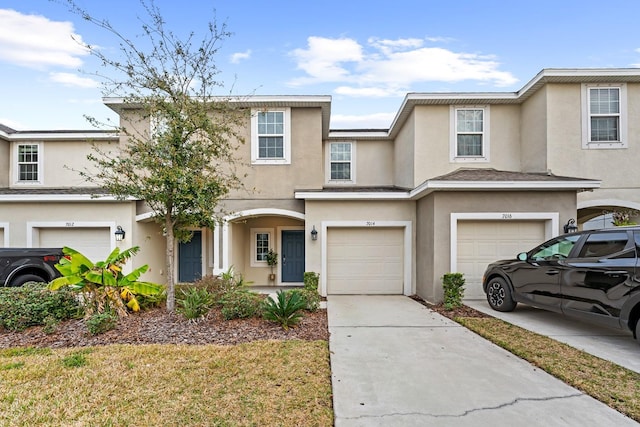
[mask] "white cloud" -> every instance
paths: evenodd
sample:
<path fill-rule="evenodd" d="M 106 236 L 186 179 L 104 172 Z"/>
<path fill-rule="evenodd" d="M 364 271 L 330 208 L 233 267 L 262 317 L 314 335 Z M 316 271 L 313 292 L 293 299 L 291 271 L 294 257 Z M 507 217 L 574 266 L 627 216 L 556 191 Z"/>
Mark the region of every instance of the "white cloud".
<path fill-rule="evenodd" d="M 239 52 L 232 54 L 230 58 L 230 62 L 236 64 L 242 61 L 242 60 L 246 60 L 250 58 L 252 53 L 250 49 L 244 52 Z"/>
<path fill-rule="evenodd" d="M 340 64 L 351 62 L 357 63 L 363 60 L 362 48 L 355 40 L 349 39 L 330 39 L 319 37 L 308 37 L 308 49 L 296 49 L 292 52 L 292 56 L 297 60 L 297 66 L 308 74 L 308 78 L 297 79 L 292 82 L 294 85 L 318 82 L 332 82 L 349 80 L 350 72 Z"/>
<path fill-rule="evenodd" d="M 87 77 L 81 77 L 76 74 L 71 73 L 57 72 L 53 72 L 49 74 L 50 80 L 57 83 L 61 83 L 66 86 L 69 86 L 85 88 L 95 88 L 99 86 L 99 82 Z"/>
<path fill-rule="evenodd" d="M 395 113 L 373 113 L 375 114 L 361 115 L 354 115 L 332 114 L 330 127 L 333 129 L 388 129 L 390 126 L 395 116 Z"/>
<path fill-rule="evenodd" d="M 52 21 L 43 16 L 35 15 L 25 15 L 10 9 L 0 9 L 0 60 L 19 65 L 34 68 L 43 68 L 51 66 L 60 66 L 70 68 L 79 67 L 82 63 L 81 57 L 90 54 L 80 43 L 81 37 L 73 32 L 73 26 L 72 22 Z"/>
<path fill-rule="evenodd" d="M 307 76 L 294 79 L 289 83 L 293 85 L 304 85 L 330 82 L 346 84 L 337 88 L 336 93 L 352 96 L 366 96 L 370 97 L 397 96 L 411 89 L 414 85 L 427 82 L 444 82 L 453 83 L 468 80 L 476 81 L 497 86 L 507 86 L 515 84 L 518 80 L 509 72 L 500 70 L 500 64 L 494 56 L 474 53 L 457 52 L 439 47 L 425 47 L 423 39 L 412 38 L 391 40 L 387 39 L 369 38 L 365 47 L 355 40 L 346 38 L 334 39 L 318 37 L 309 37 L 307 49 L 295 49 L 291 54 L 297 62 L 297 67 L 305 72 Z"/>

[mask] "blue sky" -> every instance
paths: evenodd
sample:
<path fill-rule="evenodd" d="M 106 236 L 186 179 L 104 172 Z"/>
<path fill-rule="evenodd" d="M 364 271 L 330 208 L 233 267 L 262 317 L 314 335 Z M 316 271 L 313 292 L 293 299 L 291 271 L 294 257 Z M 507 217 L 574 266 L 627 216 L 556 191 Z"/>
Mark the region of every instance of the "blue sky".
<path fill-rule="evenodd" d="M 294 0 L 245 0 L 197 1 L 156 0 L 169 28 L 178 34 L 202 33 L 209 21 L 225 22 L 233 35 L 223 43 L 216 61 L 226 88 L 220 94 L 255 95 L 332 95 L 332 128 L 388 128 L 406 92 L 464 92 L 517 91 L 544 68 L 640 67 L 639 0 L 610 0 L 606 2 L 587 0 L 539 0 L 535 2 L 484 0 L 435 1 L 431 0 L 384 1 L 328 0 L 313 2 Z M 101 119 L 116 117 L 101 101 L 102 89 L 98 82 L 80 71 L 98 71 L 98 63 L 70 39 L 72 35 L 107 52 L 116 52 L 116 42 L 107 33 L 69 12 L 63 3 L 46 0 L 1 0 L 0 5 L 0 58 L 1 82 L 0 123 L 21 130 L 58 129 L 90 129 L 84 114 Z M 76 1 L 96 17 L 107 19 L 122 33 L 133 38 L 141 32 L 138 17 L 145 16 L 137 0 Z"/>

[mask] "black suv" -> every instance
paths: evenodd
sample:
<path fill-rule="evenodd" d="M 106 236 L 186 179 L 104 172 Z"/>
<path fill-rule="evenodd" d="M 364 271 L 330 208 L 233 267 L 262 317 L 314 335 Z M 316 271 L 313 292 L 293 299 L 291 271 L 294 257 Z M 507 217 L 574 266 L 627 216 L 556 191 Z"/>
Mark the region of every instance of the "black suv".
<path fill-rule="evenodd" d="M 518 302 L 615 327 L 631 330 L 640 342 L 640 265 L 638 258 L 640 251 L 640 227 L 620 227 L 613 229 L 586 231 L 562 235 L 546 242 L 528 252 L 518 254 L 517 259 L 498 261 L 489 265 L 483 279 L 483 288 L 490 306 L 497 311 L 512 311 Z"/>

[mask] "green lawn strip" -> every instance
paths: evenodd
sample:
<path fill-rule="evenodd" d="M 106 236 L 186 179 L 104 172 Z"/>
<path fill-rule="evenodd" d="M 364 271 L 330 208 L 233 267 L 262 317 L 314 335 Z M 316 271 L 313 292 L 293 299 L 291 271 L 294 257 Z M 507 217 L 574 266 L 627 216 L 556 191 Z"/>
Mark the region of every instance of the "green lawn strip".
<path fill-rule="evenodd" d="M 640 422 L 640 374 L 572 347 L 568 345 L 513 325 L 499 319 L 487 318 L 457 317 L 456 321 L 474 332 L 556 377 L 579 390 L 595 398 L 631 418 Z"/>
<path fill-rule="evenodd" d="M 0 350 L 0 365 L 4 366 L 0 380 L 0 425 L 22 426 L 97 425 L 126 425 L 147 426 L 170 425 L 193 426 L 209 425 L 232 426 L 280 425 L 333 426 L 333 415 L 328 345 L 326 341 L 292 341 L 260 341 L 235 346 L 119 345 L 78 349 L 55 349 L 45 352 L 12 349 Z"/>

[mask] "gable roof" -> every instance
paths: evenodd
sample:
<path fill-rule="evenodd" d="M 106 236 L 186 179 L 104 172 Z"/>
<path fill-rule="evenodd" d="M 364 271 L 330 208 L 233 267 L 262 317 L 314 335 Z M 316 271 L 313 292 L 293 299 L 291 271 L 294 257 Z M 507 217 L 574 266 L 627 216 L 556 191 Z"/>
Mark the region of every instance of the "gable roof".
<path fill-rule="evenodd" d="M 453 172 L 426 180 L 415 188 L 410 190 L 393 187 L 361 188 L 342 188 L 326 187 L 322 190 L 296 191 L 295 198 L 309 200 L 417 200 L 435 191 L 526 191 L 531 190 L 554 191 L 585 191 L 600 187 L 602 181 L 582 178 L 558 176 L 548 173 L 528 173 L 504 171 L 488 168 L 462 168 Z"/>
<path fill-rule="evenodd" d="M 416 105 L 459 105 L 482 104 L 521 104 L 542 87 L 549 83 L 636 83 L 640 82 L 640 68 L 574 69 L 553 69 L 549 68 L 541 71 L 518 91 L 514 92 L 464 92 L 420 93 L 408 93 L 405 98 L 388 131 L 388 137 L 394 138 Z"/>

